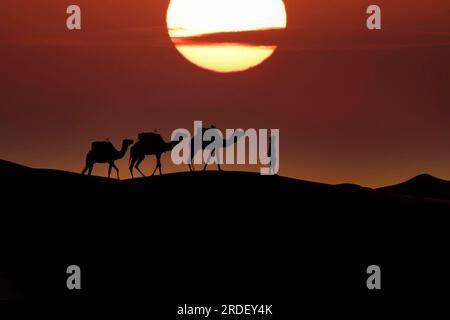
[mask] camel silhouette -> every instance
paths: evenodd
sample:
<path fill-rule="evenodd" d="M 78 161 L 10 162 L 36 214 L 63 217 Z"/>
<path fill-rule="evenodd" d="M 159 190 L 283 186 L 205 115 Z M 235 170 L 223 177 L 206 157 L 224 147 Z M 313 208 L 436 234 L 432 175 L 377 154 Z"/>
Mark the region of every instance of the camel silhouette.
<path fill-rule="evenodd" d="M 124 139 L 120 150 L 116 149 L 111 142 L 105 141 L 93 142 L 91 148 L 86 157 L 86 163 L 85 167 L 82 172 L 83 176 L 88 170 L 88 175 L 90 176 L 95 163 L 109 163 L 108 178 L 111 176 L 111 171 L 113 167 L 117 173 L 117 179 L 119 179 L 119 170 L 115 164 L 115 161 L 124 157 L 130 145 L 132 145 L 135 141 L 128 139 Z"/>
<path fill-rule="evenodd" d="M 151 176 L 154 176 L 158 168 L 161 176 L 162 174 L 161 156 L 166 152 L 170 151 L 182 140 L 178 141 L 165 142 L 159 133 L 140 133 L 138 136 L 138 141 L 131 147 L 130 154 L 130 164 L 129 169 L 132 177 L 134 178 L 133 169 L 136 168 L 139 173 L 145 178 L 145 174 L 140 170 L 139 166 L 144 159 L 148 155 L 155 155 L 157 163 L 155 168 Z"/>
<path fill-rule="evenodd" d="M 191 138 L 190 146 L 191 146 L 190 156 L 191 160 L 188 165 L 191 172 L 196 170 L 193 164 L 193 160 L 195 156 L 199 151 L 203 152 L 214 141 L 204 141 L 202 138 L 202 143 L 201 148 L 196 148 L 194 143 L 195 139 L 195 136 Z M 238 140 L 244 136 L 244 132 L 239 130 L 234 133 L 236 134 L 228 139 L 222 138 L 222 145 L 221 143 L 222 148 L 227 148 L 238 142 Z M 203 139 L 205 132 L 211 129 L 215 129 L 216 127 L 212 125 L 210 128 L 203 128 L 196 133 L 201 134 Z M 212 149 L 208 160 L 203 168 L 205 172 L 209 161 L 214 154 L 215 156 L 216 150 Z M 218 161 L 218 171 L 223 171 Z"/>

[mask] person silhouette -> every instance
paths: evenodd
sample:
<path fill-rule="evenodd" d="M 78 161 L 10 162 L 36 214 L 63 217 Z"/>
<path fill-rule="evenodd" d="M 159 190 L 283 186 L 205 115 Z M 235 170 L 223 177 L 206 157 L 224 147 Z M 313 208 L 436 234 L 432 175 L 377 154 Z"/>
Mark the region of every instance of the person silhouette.
<path fill-rule="evenodd" d="M 272 136 L 269 137 L 268 145 L 268 149 L 267 153 L 268 157 L 270 160 L 269 165 L 270 169 L 269 173 L 271 174 L 273 173 L 272 164 L 272 157 L 271 159 L 272 153 L 272 149 L 271 151 L 272 143 Z"/>
<path fill-rule="evenodd" d="M 270 158 L 269 165 L 270 169 L 269 174 L 275 175 L 274 168 L 273 164 L 277 161 L 277 159 L 273 159 L 272 156 L 273 152 L 272 151 L 272 139 L 276 136 L 273 136 L 271 135 L 268 140 L 268 148 L 267 153 L 269 160 Z M 275 153 L 276 155 L 276 151 L 274 149 Z M 276 146 L 277 145 L 273 146 L 276 147 Z"/>

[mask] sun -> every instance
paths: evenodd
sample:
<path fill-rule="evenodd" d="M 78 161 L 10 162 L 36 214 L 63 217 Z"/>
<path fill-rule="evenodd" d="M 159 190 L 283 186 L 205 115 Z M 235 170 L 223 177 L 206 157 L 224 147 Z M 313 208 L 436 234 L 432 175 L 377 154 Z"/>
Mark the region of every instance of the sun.
<path fill-rule="evenodd" d="M 187 59 L 194 64 L 205 69 L 221 73 L 238 72 L 250 69 L 260 64 L 269 58 L 277 48 L 277 44 L 262 39 L 267 33 L 285 29 L 287 25 L 286 9 L 282 0 L 171 0 L 167 13 L 167 26 L 169 34 L 178 51 Z"/>

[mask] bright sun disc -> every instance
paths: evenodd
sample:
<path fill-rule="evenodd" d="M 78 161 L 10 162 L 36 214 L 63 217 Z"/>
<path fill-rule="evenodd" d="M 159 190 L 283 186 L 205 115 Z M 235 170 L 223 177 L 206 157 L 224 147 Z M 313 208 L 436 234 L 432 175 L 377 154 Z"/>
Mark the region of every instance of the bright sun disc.
<path fill-rule="evenodd" d="M 260 64 L 271 56 L 278 46 L 272 44 L 262 45 L 230 40 L 204 40 L 215 35 L 219 35 L 231 38 L 246 32 L 261 32 L 269 30 L 280 30 L 286 28 L 287 20 L 285 6 L 282 0 L 171 0 L 167 14 L 167 25 L 169 34 L 178 51 L 188 60 L 198 66 L 209 70 L 223 73 L 244 71 Z"/>

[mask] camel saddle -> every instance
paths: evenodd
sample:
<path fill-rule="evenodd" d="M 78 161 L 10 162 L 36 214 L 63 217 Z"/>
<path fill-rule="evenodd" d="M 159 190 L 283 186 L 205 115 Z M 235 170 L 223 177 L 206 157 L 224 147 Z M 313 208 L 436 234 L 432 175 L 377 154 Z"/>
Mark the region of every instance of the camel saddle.
<path fill-rule="evenodd" d="M 110 152 L 111 150 L 115 150 L 115 149 L 111 142 L 107 141 L 95 141 L 97 142 L 93 142 L 91 146 L 91 150 L 97 152 L 101 153 Z"/>
<path fill-rule="evenodd" d="M 138 139 L 141 141 L 149 143 L 160 143 L 162 140 L 162 136 L 161 138 L 160 134 L 151 132 L 146 132 L 142 133 L 139 133 L 138 135 Z"/>

